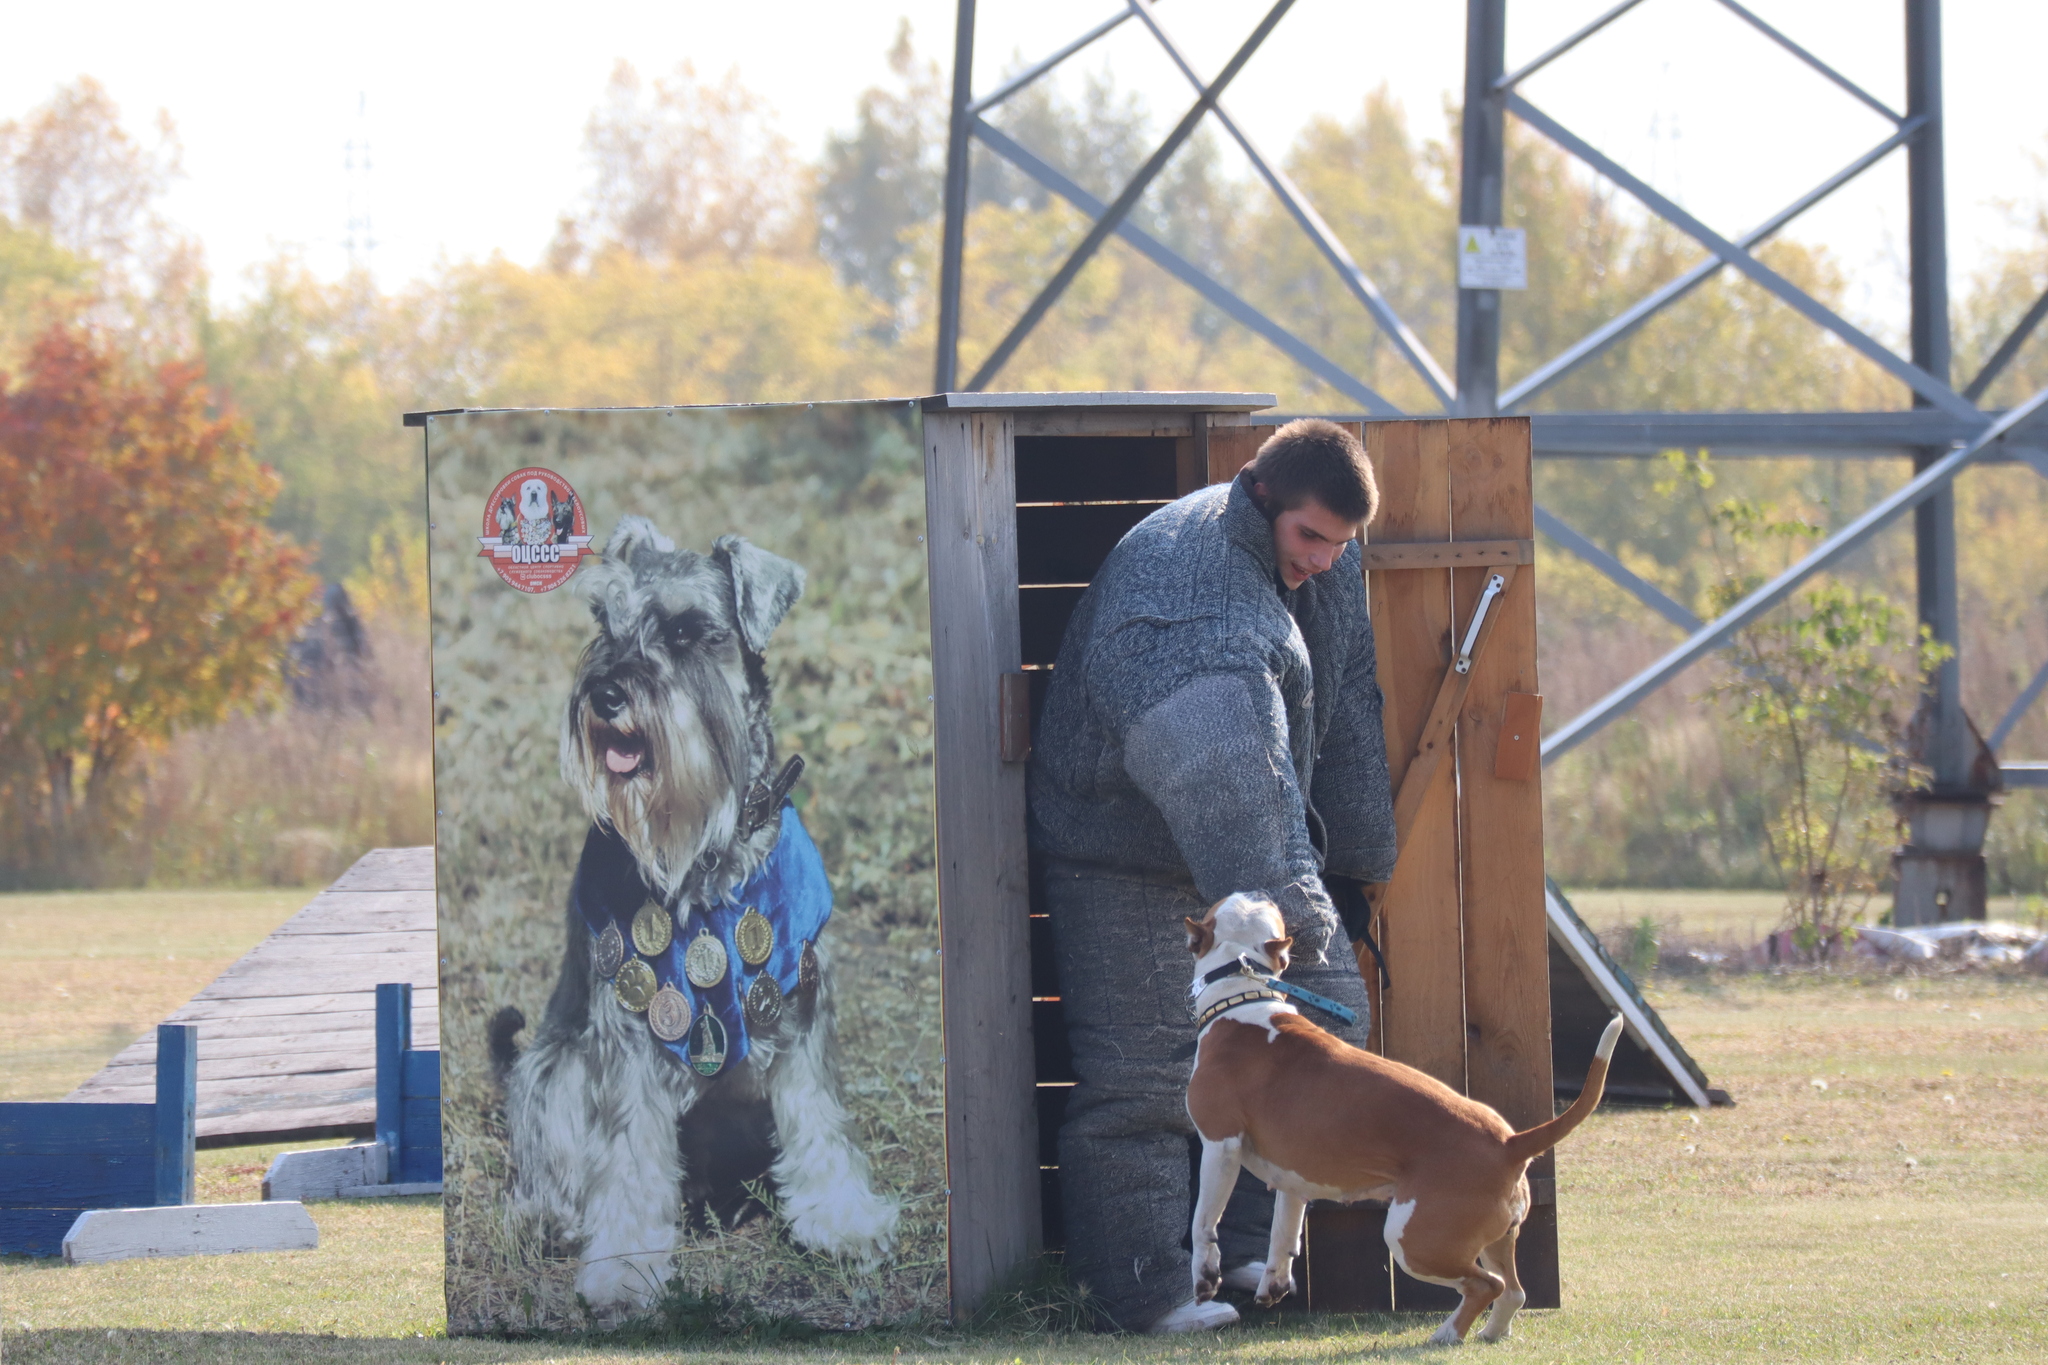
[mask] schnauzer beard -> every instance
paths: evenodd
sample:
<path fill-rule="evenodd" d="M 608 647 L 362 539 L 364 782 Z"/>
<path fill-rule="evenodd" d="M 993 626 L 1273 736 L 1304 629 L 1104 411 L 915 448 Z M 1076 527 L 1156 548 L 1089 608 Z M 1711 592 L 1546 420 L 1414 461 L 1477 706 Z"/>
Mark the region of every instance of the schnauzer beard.
<path fill-rule="evenodd" d="M 591 818 L 616 830 L 633 854 L 649 884 L 665 898 L 675 897 L 705 851 L 722 849 L 735 835 L 748 779 L 747 719 L 736 681 L 711 659 L 695 658 L 680 664 L 664 661 L 648 673 L 615 674 L 609 679 L 626 690 L 628 704 L 611 723 L 596 716 L 590 694 L 597 680 L 586 673 L 566 717 L 561 767 Z M 615 776 L 605 765 L 607 742 L 615 733 L 645 745 L 638 769 L 626 777 Z"/>

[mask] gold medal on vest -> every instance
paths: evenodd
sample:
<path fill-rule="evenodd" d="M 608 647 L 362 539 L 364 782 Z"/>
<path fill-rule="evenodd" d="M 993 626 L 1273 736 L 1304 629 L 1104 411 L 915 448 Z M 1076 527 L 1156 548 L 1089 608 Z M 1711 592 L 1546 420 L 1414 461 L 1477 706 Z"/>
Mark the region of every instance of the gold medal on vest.
<path fill-rule="evenodd" d="M 634 947 L 643 956 L 651 959 L 657 957 L 670 946 L 673 937 L 669 914 L 650 899 L 636 914 L 632 922 L 631 934 Z"/>
<path fill-rule="evenodd" d="M 656 995 L 658 984 L 655 972 L 644 960 L 635 957 L 621 968 L 614 982 L 615 994 L 621 1005 L 636 1013 L 645 1011 Z"/>
<path fill-rule="evenodd" d="M 677 1042 L 688 1034 L 692 1022 L 693 1010 L 688 997 L 670 984 L 663 984 L 656 994 L 646 1010 L 651 1031 L 664 1042 Z"/>
<path fill-rule="evenodd" d="M 715 1014 L 707 1010 L 698 1019 L 691 1033 L 691 1040 L 688 1051 L 691 1067 L 705 1077 L 715 1076 L 724 1066 L 727 1054 L 727 1031 Z"/>
<path fill-rule="evenodd" d="M 615 923 L 607 923 L 605 927 L 597 936 L 594 946 L 594 964 L 599 975 L 608 978 L 616 976 L 620 970 L 625 958 L 624 940 Z"/>
<path fill-rule="evenodd" d="M 705 927 L 689 945 L 685 954 L 685 973 L 690 982 L 701 989 L 709 989 L 724 978 L 729 963 L 724 945 Z"/>
<path fill-rule="evenodd" d="M 775 935 L 770 921 L 755 908 L 749 906 L 735 927 L 735 945 L 742 962 L 750 968 L 758 969 L 767 962 L 774 949 Z"/>
<path fill-rule="evenodd" d="M 758 1031 L 772 1031 L 781 1021 L 784 1011 L 784 997 L 778 983 L 772 975 L 764 973 L 756 978 L 746 993 L 744 1004 L 746 1020 L 751 1028 Z"/>

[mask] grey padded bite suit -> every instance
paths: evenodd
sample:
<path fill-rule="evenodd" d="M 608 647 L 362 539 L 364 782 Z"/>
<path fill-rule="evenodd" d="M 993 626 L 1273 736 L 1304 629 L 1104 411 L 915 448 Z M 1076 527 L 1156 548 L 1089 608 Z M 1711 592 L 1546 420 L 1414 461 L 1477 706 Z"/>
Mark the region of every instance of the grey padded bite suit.
<path fill-rule="evenodd" d="M 1186 1046 L 1195 1036 L 1187 1005 L 1191 967 L 1182 920 L 1234 891 L 1262 891 L 1276 900 L 1295 943 L 1288 979 L 1353 1008 L 1356 1025 L 1307 1009 L 1312 1021 L 1362 1046 L 1367 1030 L 1367 994 L 1320 877 L 1324 873 L 1382 882 L 1393 873 L 1395 840 L 1373 644 L 1356 543 L 1333 566 L 1289 594 L 1279 587 L 1271 526 L 1242 479 L 1183 497 L 1132 529 L 1107 559 L 1070 619 L 1047 696 L 1029 769 L 1031 843 L 1042 855 L 1070 1046 L 1078 1079 L 1059 1138 L 1069 1266 L 1114 1325 L 1139 1330 L 1189 1298 L 1186 1234 L 1191 1211 Z M 1220 1229 L 1226 1266 L 1264 1257 L 1271 1196 L 1245 1176 Z"/>

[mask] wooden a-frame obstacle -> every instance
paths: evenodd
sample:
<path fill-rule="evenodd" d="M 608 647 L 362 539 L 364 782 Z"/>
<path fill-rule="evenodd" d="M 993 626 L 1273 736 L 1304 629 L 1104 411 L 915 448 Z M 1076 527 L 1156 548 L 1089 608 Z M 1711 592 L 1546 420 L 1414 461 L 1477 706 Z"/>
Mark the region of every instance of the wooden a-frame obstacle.
<path fill-rule="evenodd" d="M 1072 1081 L 1050 944 L 1026 849 L 1023 768 L 1031 725 L 1069 613 L 1104 557 L 1129 527 L 1172 498 L 1235 475 L 1270 431 L 1250 418 L 1271 396 L 1230 394 L 945 394 L 924 403 L 936 697 L 941 921 L 944 959 L 951 1290 L 955 1313 L 966 1312 L 1034 1252 L 1061 1244 L 1055 1135 Z M 1365 554 L 1402 854 L 1375 925 L 1395 987 L 1383 993 L 1370 969 L 1376 1048 L 1498 1108 L 1519 1129 L 1553 1115 L 1541 812 L 1530 437 L 1526 418 L 1365 423 L 1362 431 L 1382 488 L 1382 510 Z M 1380 1236 L 1384 1209 L 1314 1209 L 1308 1227 L 1306 1306 L 1317 1309 L 1434 1308 L 1450 1293 L 1394 1274 Z M 1554 1170 L 1547 1155 L 1530 1172 L 1535 1201 L 1518 1249 L 1531 1307 L 1558 1303 Z"/>

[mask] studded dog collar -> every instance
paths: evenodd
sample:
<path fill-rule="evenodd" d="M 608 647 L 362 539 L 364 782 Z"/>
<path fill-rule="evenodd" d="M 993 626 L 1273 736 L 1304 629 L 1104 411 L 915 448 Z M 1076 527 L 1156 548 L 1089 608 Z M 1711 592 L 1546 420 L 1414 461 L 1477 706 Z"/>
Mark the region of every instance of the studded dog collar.
<path fill-rule="evenodd" d="M 1201 1012 L 1197 1019 L 1198 1030 L 1223 1012 L 1238 1005 L 1265 999 L 1297 1001 L 1327 1013 L 1347 1024 L 1356 1024 L 1359 1015 L 1351 1008 L 1320 994 L 1286 981 L 1253 962 L 1248 955 L 1240 954 L 1234 962 L 1224 964 L 1205 974 L 1190 992 L 1197 997 L 1204 988 L 1234 976 L 1241 976 L 1258 984 L 1258 988 L 1228 998 L 1221 1003 Z"/>
<path fill-rule="evenodd" d="M 1288 998 L 1283 992 L 1269 987 L 1259 987 L 1231 995 L 1200 1012 L 1195 1021 L 1198 1032 L 1226 1012 L 1243 1005 L 1261 1002 L 1287 1003 Z"/>

